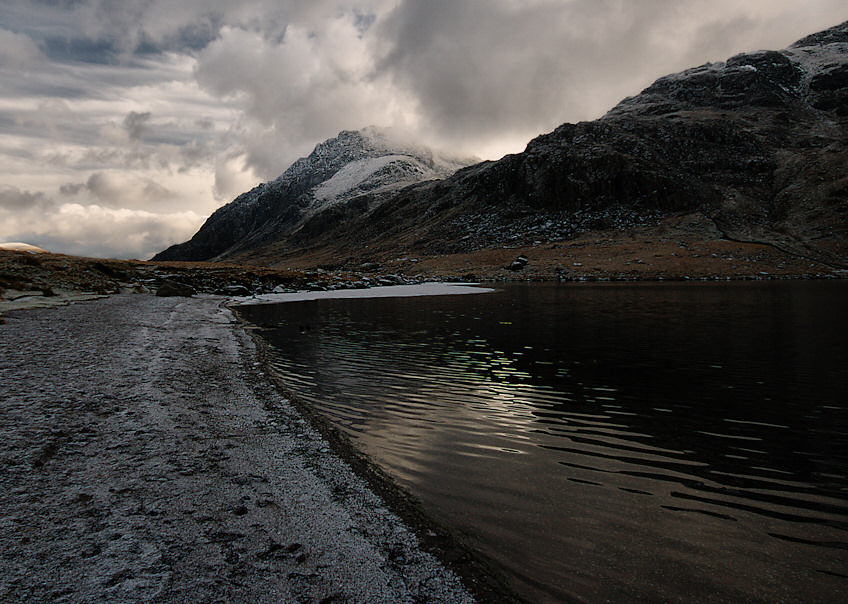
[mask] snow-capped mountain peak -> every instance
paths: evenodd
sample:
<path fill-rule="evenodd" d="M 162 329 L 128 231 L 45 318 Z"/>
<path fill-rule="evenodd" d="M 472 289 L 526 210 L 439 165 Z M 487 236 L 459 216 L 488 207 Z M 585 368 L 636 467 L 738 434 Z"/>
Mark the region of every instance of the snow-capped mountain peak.
<path fill-rule="evenodd" d="M 309 156 L 297 160 L 277 178 L 256 187 L 215 212 L 189 242 L 174 246 L 157 255 L 157 259 L 184 258 L 194 260 L 206 260 L 228 254 L 248 242 L 260 238 L 293 234 L 312 218 L 333 207 L 367 195 L 366 211 L 371 211 L 393 193 L 405 187 L 424 181 L 446 178 L 460 168 L 478 162 L 476 158 L 462 159 L 449 156 L 414 142 L 411 137 L 395 130 L 371 126 L 358 131 L 343 131 L 337 136 L 317 145 Z"/>

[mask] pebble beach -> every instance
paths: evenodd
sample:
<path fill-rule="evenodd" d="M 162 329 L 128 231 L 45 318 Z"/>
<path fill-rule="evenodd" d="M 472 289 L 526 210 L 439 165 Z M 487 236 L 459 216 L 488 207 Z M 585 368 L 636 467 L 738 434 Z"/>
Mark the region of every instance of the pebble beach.
<path fill-rule="evenodd" d="M 0 329 L 0 434 L 0 512 L 0 600 L 7 602 L 430 602 L 474 602 L 456 575 L 420 546 L 417 537 L 349 467 L 265 376 L 254 342 L 220 297 L 171 298 L 123 294 L 67 306 L 7 311 Z"/>

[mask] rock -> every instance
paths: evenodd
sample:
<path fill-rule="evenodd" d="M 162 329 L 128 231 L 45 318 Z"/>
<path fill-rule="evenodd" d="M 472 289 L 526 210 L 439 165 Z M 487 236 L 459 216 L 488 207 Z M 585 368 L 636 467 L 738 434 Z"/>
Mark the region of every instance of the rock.
<path fill-rule="evenodd" d="M 515 271 L 521 270 L 528 264 L 529 260 L 526 256 L 520 255 L 507 267 L 508 270 Z"/>
<path fill-rule="evenodd" d="M 390 274 L 382 277 L 378 280 L 378 284 L 382 286 L 405 285 L 406 281 L 403 277 L 394 274 Z"/>
<path fill-rule="evenodd" d="M 220 295 L 233 296 L 249 296 L 253 293 L 246 287 L 242 285 L 233 284 L 235 285 L 229 285 L 219 288 L 215 293 Z"/>
<path fill-rule="evenodd" d="M 126 280 L 128 275 L 123 271 L 102 262 L 96 262 L 92 264 L 92 268 L 102 273 L 111 278 L 115 279 Z"/>
<path fill-rule="evenodd" d="M 360 270 L 367 272 L 373 272 L 381 270 L 381 264 L 374 262 L 366 262 L 360 265 Z"/>
<path fill-rule="evenodd" d="M 157 290 L 156 295 L 160 297 L 174 297 L 178 296 L 183 297 L 192 297 L 196 292 L 193 287 L 175 281 L 167 280 L 162 283 Z"/>

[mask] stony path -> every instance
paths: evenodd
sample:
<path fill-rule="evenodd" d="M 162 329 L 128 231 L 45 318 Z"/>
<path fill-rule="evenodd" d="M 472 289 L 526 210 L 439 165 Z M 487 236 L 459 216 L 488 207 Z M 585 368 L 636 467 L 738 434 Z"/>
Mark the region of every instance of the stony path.
<path fill-rule="evenodd" d="M 60 308 L 10 312 L 0 333 L 0 602 L 471 602 L 457 579 L 417 547 L 415 538 L 351 472 L 261 375 L 252 342 L 219 300 L 126 295 Z"/>

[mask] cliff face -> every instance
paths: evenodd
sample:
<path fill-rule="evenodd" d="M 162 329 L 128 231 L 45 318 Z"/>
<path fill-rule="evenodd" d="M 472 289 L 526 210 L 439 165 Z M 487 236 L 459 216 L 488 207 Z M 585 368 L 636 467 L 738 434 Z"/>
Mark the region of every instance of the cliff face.
<path fill-rule="evenodd" d="M 749 53 L 661 78 L 637 96 L 627 98 L 597 121 L 564 125 L 529 142 L 524 152 L 463 169 L 442 180 L 431 180 L 384 195 L 375 204 L 373 192 L 364 191 L 301 219 L 296 228 L 259 238 L 244 235 L 256 231 L 255 213 L 240 217 L 239 200 L 222 210 L 232 214 L 232 255 L 265 261 L 309 247 L 339 258 L 358 257 L 367 245 L 371 252 L 454 253 L 537 240 L 562 239 L 587 230 L 648 224 L 660 217 L 679 212 L 703 212 L 728 238 L 763 242 L 841 267 L 848 261 L 831 253 L 828 242 L 848 242 L 848 27 L 848 22 L 801 40 L 785 50 Z M 305 171 L 294 190 L 295 197 L 330 173 L 328 169 L 311 178 Z"/>

